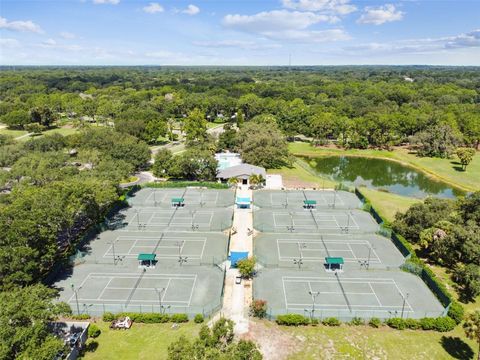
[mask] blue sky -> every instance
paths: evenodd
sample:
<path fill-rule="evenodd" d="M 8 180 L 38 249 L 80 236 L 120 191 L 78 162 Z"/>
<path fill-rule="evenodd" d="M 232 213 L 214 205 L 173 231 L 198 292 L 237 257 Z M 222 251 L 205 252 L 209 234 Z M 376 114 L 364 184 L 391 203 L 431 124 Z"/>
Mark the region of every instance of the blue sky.
<path fill-rule="evenodd" d="M 290 57 L 293 65 L 397 64 L 480 65 L 480 0 L 461 1 L 436 0 L 384 1 L 325 0 L 173 0 L 166 1 L 117 0 L 0 0 L 0 64 L 29 65 L 221 65 L 287 65 Z"/>

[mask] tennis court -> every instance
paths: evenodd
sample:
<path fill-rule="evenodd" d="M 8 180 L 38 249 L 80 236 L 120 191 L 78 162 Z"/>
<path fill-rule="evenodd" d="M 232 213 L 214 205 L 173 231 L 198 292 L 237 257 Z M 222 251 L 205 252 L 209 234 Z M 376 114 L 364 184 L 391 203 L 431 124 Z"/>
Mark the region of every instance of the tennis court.
<path fill-rule="evenodd" d="M 162 188 L 144 188 L 137 192 L 128 200 L 131 205 L 137 207 L 146 207 L 167 208 L 167 209 L 172 207 L 172 199 L 183 199 L 185 208 L 223 208 L 233 206 L 235 191 L 227 189 L 223 190 L 212 189 L 190 188 L 160 189 Z"/>
<path fill-rule="evenodd" d="M 329 232 L 336 231 L 339 233 L 347 233 L 354 232 L 358 233 L 367 232 L 374 232 L 378 230 L 378 225 L 368 213 L 361 210 L 304 210 L 294 211 L 282 210 L 262 209 L 254 212 L 254 225 L 255 229 L 265 232 L 295 232 L 299 233 L 306 232 Z"/>
<path fill-rule="evenodd" d="M 417 277 L 408 273 L 393 271 L 373 271 L 320 274 L 318 272 L 275 270 L 263 272 L 257 277 L 254 289 L 256 298 L 267 300 L 272 316 L 284 313 L 298 313 L 323 318 L 333 316 L 346 320 L 356 316 L 366 318 L 375 316 L 380 318 L 397 317 L 413 317 L 438 316 L 442 314 L 444 309 L 423 282 Z"/>
<path fill-rule="evenodd" d="M 404 262 L 404 258 L 389 239 L 373 234 L 353 234 L 349 235 L 331 234 L 288 234 L 272 233 L 268 234 L 262 233 L 254 239 L 254 247 L 257 260 L 265 267 L 291 267 L 324 268 L 325 257 L 343 257 L 346 267 L 353 268 L 359 268 L 368 264 L 368 267 L 373 269 L 398 267 Z"/>
<path fill-rule="evenodd" d="M 309 201 L 313 202 L 316 208 L 327 209 L 353 209 L 361 207 L 361 203 L 355 194 L 345 191 L 323 190 L 303 190 L 263 190 L 255 192 L 254 201 L 255 205 L 261 208 L 288 209 L 295 210 L 302 209 L 305 201 Z"/>
<path fill-rule="evenodd" d="M 200 209 L 175 208 L 165 209 L 161 209 L 153 207 L 134 207 L 124 210 L 125 222 L 126 226 L 122 231 L 130 231 L 137 230 L 158 232 L 159 231 L 187 231 L 191 230 L 204 231 L 222 231 L 231 227 L 233 216 L 233 209 L 210 209 L 206 208 Z"/>
<path fill-rule="evenodd" d="M 213 306 L 219 306 L 222 292 L 223 271 L 217 268 L 191 267 L 172 269 L 161 267 L 147 269 L 130 267 L 126 268 L 121 266 L 105 266 L 101 267 L 97 266 L 82 267 L 70 280 L 71 285 L 65 280 L 56 285 L 62 287 L 61 300 L 68 302 L 75 311 L 78 303 L 80 312 L 87 312 L 91 314 L 101 314 L 106 311 L 115 312 L 125 311 L 138 312 L 158 312 L 181 313 L 206 313 L 213 310 Z"/>

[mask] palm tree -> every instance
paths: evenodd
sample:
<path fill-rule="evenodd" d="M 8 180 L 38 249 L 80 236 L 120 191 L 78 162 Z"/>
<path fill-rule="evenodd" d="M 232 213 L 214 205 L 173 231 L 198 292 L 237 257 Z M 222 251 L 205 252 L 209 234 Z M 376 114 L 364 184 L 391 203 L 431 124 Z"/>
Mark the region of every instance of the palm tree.
<path fill-rule="evenodd" d="M 262 184 L 264 181 L 263 176 L 259 174 L 259 175 L 254 174 L 250 176 L 249 179 L 250 184 L 255 188 Z"/>
<path fill-rule="evenodd" d="M 238 183 L 238 179 L 234 177 L 230 178 L 228 180 L 228 185 L 232 187 L 236 186 Z"/>
<path fill-rule="evenodd" d="M 479 344 L 478 353 L 477 359 L 480 360 L 480 310 L 476 310 L 476 311 L 469 314 L 466 319 L 463 325 L 464 330 L 467 337 L 475 341 Z"/>

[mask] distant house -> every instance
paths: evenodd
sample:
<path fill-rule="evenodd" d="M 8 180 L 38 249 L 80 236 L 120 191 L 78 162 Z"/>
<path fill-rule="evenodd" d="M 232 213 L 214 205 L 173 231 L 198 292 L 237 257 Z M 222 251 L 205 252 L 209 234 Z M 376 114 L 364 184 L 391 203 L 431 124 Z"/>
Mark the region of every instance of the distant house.
<path fill-rule="evenodd" d="M 249 177 L 253 175 L 260 175 L 264 178 L 266 178 L 266 172 L 265 168 L 249 164 L 244 163 L 239 165 L 233 166 L 219 171 L 216 177 L 222 182 L 227 182 L 229 179 L 234 178 L 238 179 L 239 183 L 245 185 L 249 185 Z"/>

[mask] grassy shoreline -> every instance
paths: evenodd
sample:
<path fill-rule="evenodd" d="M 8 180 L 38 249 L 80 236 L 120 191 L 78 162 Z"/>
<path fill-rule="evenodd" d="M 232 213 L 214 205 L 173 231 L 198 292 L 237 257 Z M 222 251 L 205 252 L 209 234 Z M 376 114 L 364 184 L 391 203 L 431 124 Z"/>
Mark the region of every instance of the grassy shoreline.
<path fill-rule="evenodd" d="M 291 153 L 296 156 L 316 157 L 327 156 L 346 156 L 384 159 L 385 160 L 394 161 L 424 173 L 434 180 L 440 181 L 445 183 L 452 187 L 466 191 L 476 191 L 480 190 L 480 183 L 477 181 L 480 176 L 480 156 L 475 156 L 472 162 L 469 166 L 466 172 L 458 171 L 453 168 L 454 160 L 450 159 L 428 158 L 421 158 L 409 153 L 407 149 L 397 148 L 393 151 L 368 149 L 364 150 L 352 149 L 344 149 L 319 147 L 314 147 L 307 143 L 296 142 L 288 144 Z"/>

